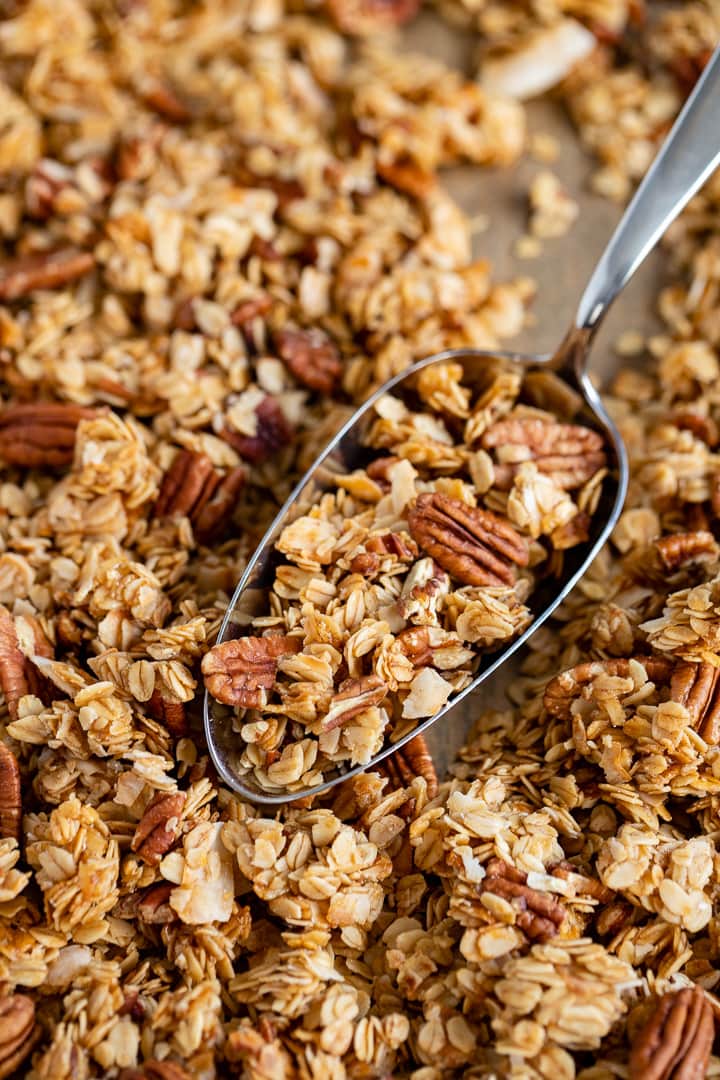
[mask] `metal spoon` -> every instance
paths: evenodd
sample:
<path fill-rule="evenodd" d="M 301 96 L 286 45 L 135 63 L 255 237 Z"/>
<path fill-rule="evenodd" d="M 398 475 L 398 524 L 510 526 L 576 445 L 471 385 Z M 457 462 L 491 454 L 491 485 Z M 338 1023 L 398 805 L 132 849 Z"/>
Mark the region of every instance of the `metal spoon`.
<path fill-rule="evenodd" d="M 212 761 L 225 783 L 244 798 L 265 805 L 274 806 L 324 792 L 360 771 L 371 770 L 415 736 L 422 733 L 473 692 L 528 641 L 529 637 L 548 619 L 580 579 L 607 540 L 623 508 L 628 482 L 628 462 L 624 444 L 586 370 L 591 341 L 610 305 L 682 209 L 720 163 L 720 46 L 714 53 L 655 160 L 630 203 L 586 287 L 570 330 L 554 355 L 539 355 L 471 350 L 450 350 L 425 358 L 386 383 L 363 404 L 345 424 L 292 492 L 263 538 L 239 582 L 218 634 L 218 642 L 243 635 L 253 616 L 263 612 L 263 602 L 274 575 L 274 545 L 282 529 L 316 503 L 323 492 L 333 487 L 333 477 L 354 470 L 362 461 L 364 432 L 373 417 L 374 405 L 382 395 L 400 387 L 425 367 L 450 360 L 461 364 L 467 377 L 496 358 L 516 364 L 533 373 L 555 372 L 581 407 L 576 416 L 605 435 L 610 467 L 586 543 L 566 553 L 562 583 L 548 581 L 535 589 L 528 602 L 535 617 L 529 627 L 498 654 L 481 657 L 476 677 L 465 689 L 454 695 L 442 709 L 381 750 L 365 765 L 336 768 L 322 783 L 303 790 L 270 792 L 257 784 L 249 772 L 239 770 L 238 761 L 245 745 L 239 732 L 233 730 L 233 712 L 205 694 L 204 711 L 205 732 Z"/>

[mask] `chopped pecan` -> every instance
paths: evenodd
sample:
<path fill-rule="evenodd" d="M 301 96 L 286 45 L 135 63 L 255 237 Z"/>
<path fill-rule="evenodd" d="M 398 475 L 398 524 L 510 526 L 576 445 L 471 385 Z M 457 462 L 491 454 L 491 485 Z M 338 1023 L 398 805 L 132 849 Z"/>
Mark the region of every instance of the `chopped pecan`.
<path fill-rule="evenodd" d="M 427 626 L 409 627 L 399 633 L 398 638 L 403 653 L 411 662 L 415 668 L 424 667 L 432 662 L 433 650 L 430 641 L 430 632 Z"/>
<path fill-rule="evenodd" d="M 378 676 L 373 674 L 356 678 L 351 678 L 342 682 L 337 693 L 333 695 L 328 712 L 323 720 L 322 727 L 323 732 L 329 731 L 346 723 L 360 713 L 384 700 L 388 692 L 388 685 Z"/>
<path fill-rule="evenodd" d="M 587 541 L 589 537 L 589 532 L 592 519 L 588 513 L 581 511 L 576 514 L 567 522 L 555 528 L 551 534 L 551 542 L 554 549 L 560 551 L 569 549 Z"/>
<path fill-rule="evenodd" d="M 384 455 L 376 458 L 367 465 L 366 472 L 369 477 L 379 483 L 381 487 L 389 489 L 390 485 L 389 470 L 402 459 L 394 455 Z"/>
<path fill-rule="evenodd" d="M 565 908 L 549 893 L 543 893 L 527 886 L 528 875 L 512 867 L 500 859 L 493 859 L 486 865 L 486 875 L 480 886 L 480 893 L 489 892 L 499 896 L 511 903 L 516 912 L 516 924 L 525 934 L 529 940 L 544 943 L 556 935 L 565 918 Z"/>
<path fill-rule="evenodd" d="M 257 426 L 256 434 L 252 436 L 243 435 L 225 426 L 219 434 L 227 442 L 246 460 L 254 464 L 261 464 L 291 442 L 293 435 L 293 431 L 278 402 L 268 394 L 256 408 Z"/>
<path fill-rule="evenodd" d="M 654 541 L 654 546 L 665 569 L 673 571 L 691 564 L 715 560 L 718 556 L 718 546 L 712 534 L 706 531 L 696 531 L 668 535 Z"/>
<path fill-rule="evenodd" d="M 691 431 L 694 436 L 707 444 L 711 449 L 717 446 L 720 436 L 716 422 L 709 416 L 704 416 L 691 412 L 680 412 L 671 417 L 672 422 L 678 429 Z"/>
<path fill-rule="evenodd" d="M 118 1075 L 118 1080 L 191 1080 L 191 1075 L 180 1064 L 167 1060 L 160 1061 L 155 1059 L 148 1059 L 139 1066 L 123 1068 Z"/>
<path fill-rule="evenodd" d="M 178 821 L 187 797 L 181 791 L 169 794 L 160 792 L 151 800 L 135 830 L 131 843 L 131 848 L 147 865 L 157 865 L 165 854 L 175 845 L 179 834 Z M 170 827 L 171 822 L 175 823 Z"/>
<path fill-rule="evenodd" d="M 0 301 L 13 301 L 28 295 L 37 289 L 52 289 L 62 286 L 86 275 L 93 269 L 95 262 L 93 254 L 75 247 L 66 247 L 52 251 L 29 254 L 5 262 L 0 268 Z"/>
<path fill-rule="evenodd" d="M 275 335 L 275 341 L 279 356 L 298 381 L 308 388 L 323 394 L 331 394 L 339 383 L 342 373 L 342 367 L 338 350 L 334 344 L 327 336 L 317 329 L 305 330 L 284 329 Z"/>
<path fill-rule="evenodd" d="M 378 162 L 376 166 L 376 170 L 379 177 L 393 187 L 419 200 L 427 198 L 437 187 L 437 179 L 435 174 L 421 168 L 410 159 L 400 160 L 386 163 Z"/>
<path fill-rule="evenodd" d="M 213 647 L 204 657 L 201 665 L 207 689 L 215 699 L 225 704 L 246 708 L 260 708 L 265 701 L 266 692 L 274 686 L 278 661 L 281 657 L 299 652 L 303 646 L 299 637 L 275 635 L 264 637 L 245 637 L 226 641 Z"/>
<path fill-rule="evenodd" d="M 595 929 L 600 938 L 612 938 L 626 926 L 630 925 L 634 909 L 632 904 L 622 899 L 616 898 L 599 910 L 594 921 Z"/>
<path fill-rule="evenodd" d="M 711 1004 L 700 986 L 667 992 L 660 999 L 647 1021 L 634 1038 L 629 1060 L 629 1080 L 701 1080 L 705 1077 L 714 1038 L 714 1018 Z"/>
<path fill-rule="evenodd" d="M 717 745 L 720 741 L 720 698 L 719 687 L 720 669 L 707 662 L 678 661 L 673 669 L 670 681 L 671 699 L 683 705 L 689 712 L 693 725 L 707 745 Z"/>
<path fill-rule="evenodd" d="M 174 886 L 171 882 L 161 882 L 152 886 L 143 893 L 137 903 L 136 908 L 137 916 L 145 923 L 155 925 L 163 925 L 176 921 L 177 916 L 169 903 L 169 898 Z"/>
<path fill-rule="evenodd" d="M 24 994 L 0 995 L 0 1080 L 12 1075 L 32 1051 L 40 1036 L 40 1027 L 35 1022 L 35 1006 L 31 998 Z"/>
<path fill-rule="evenodd" d="M 383 535 L 372 536 L 365 543 L 366 553 L 361 553 L 354 557 L 350 565 L 351 572 L 370 577 L 381 568 L 383 556 L 394 555 L 398 560 L 410 562 L 417 558 L 418 549 L 416 544 L 396 533 L 388 533 Z"/>
<path fill-rule="evenodd" d="M 528 562 L 528 544 L 508 521 L 489 511 L 469 506 L 461 500 L 436 492 L 420 494 L 408 515 L 408 524 L 411 535 L 421 548 L 455 579 L 466 585 L 495 585 L 512 584 L 516 577 L 515 565 L 525 566 Z"/>
<path fill-rule="evenodd" d="M 17 404 L 8 406 L 0 412 L 0 457 L 8 464 L 29 467 L 56 467 L 72 463 L 77 427 L 81 420 L 93 417 L 96 411 L 71 404 L 38 402 L 31 404 Z"/>
<path fill-rule="evenodd" d="M 187 106 L 179 97 L 175 89 L 166 82 L 153 78 L 147 80 L 141 88 L 141 96 L 145 105 L 164 119 L 168 120 L 172 123 L 182 124 L 190 121 L 191 113 Z"/>
<path fill-rule="evenodd" d="M 0 742 L 0 838 L 15 838 L 19 843 L 21 834 L 22 800 L 20 771 L 17 760 L 13 752 L 4 743 Z"/>
<path fill-rule="evenodd" d="M 257 318 L 266 315 L 272 307 L 272 300 L 269 295 L 266 294 L 241 302 L 233 311 L 231 318 L 233 324 L 243 329 L 250 325 Z"/>
<path fill-rule="evenodd" d="M 198 539 L 208 539 L 219 531 L 228 522 L 230 512 L 245 481 L 245 471 L 240 467 L 231 470 L 225 474 L 215 469 L 206 455 L 183 449 L 177 454 L 163 479 L 154 512 L 157 517 L 183 515 L 189 518 Z"/>
<path fill-rule="evenodd" d="M 390 790 L 408 786 L 417 776 L 426 780 L 428 798 L 433 799 L 438 791 L 438 779 L 433 760 L 427 745 L 424 735 L 418 735 L 394 753 L 386 758 L 380 765 L 378 771 L 390 780 Z"/>
<path fill-rule="evenodd" d="M 529 417 L 510 418 L 497 421 L 482 434 L 481 445 L 485 450 L 517 446 L 527 452 L 527 459 L 533 460 L 540 472 L 551 474 L 554 481 L 559 487 L 570 490 L 581 486 L 607 463 L 602 436 L 586 427 Z M 498 488 L 506 490 L 511 487 L 518 464 L 501 463 L 495 464 L 495 480 Z"/>
<path fill-rule="evenodd" d="M 551 875 L 570 882 L 575 888 L 577 894 L 589 897 L 604 905 L 609 904 L 615 897 L 614 891 L 603 884 L 598 879 L 587 876 L 570 862 L 564 861 L 546 868 Z"/>
<path fill-rule="evenodd" d="M 337 27 L 344 33 L 361 36 L 373 34 L 402 24 L 415 17 L 420 6 L 420 0 L 327 0 L 327 8 L 331 18 Z"/>
<path fill-rule="evenodd" d="M 0 682 L 11 719 L 16 719 L 18 704 L 21 697 L 32 692 L 44 700 L 46 695 L 45 681 L 32 663 L 20 649 L 15 622 L 12 615 L 4 606 L 0 605 Z M 52 649 L 36 619 L 27 615 L 22 618 L 32 633 L 33 651 L 36 655 L 49 657 L 53 655 Z"/>
<path fill-rule="evenodd" d="M 147 708 L 149 715 L 164 725 L 174 738 L 180 738 L 186 735 L 188 731 L 185 706 L 184 702 L 170 700 L 162 695 L 160 689 L 156 688 L 147 703 Z"/>
<path fill-rule="evenodd" d="M 569 717 L 573 700 L 580 697 L 584 686 L 602 675 L 627 677 L 630 670 L 630 660 L 625 658 L 600 661 L 592 661 L 583 663 L 556 676 L 548 682 L 544 694 L 543 703 L 546 710 L 552 715 L 564 719 Z M 641 656 L 636 659 L 645 667 L 649 681 L 660 682 L 668 679 L 672 670 L 672 661 L 666 658 Z"/>

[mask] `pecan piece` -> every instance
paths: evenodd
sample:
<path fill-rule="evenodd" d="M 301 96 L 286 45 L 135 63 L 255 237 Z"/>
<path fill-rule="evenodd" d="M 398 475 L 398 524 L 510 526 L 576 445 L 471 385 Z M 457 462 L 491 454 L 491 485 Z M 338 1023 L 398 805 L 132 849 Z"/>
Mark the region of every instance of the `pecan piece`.
<path fill-rule="evenodd" d="M 148 713 L 156 720 L 163 724 L 174 738 L 181 738 L 187 734 L 188 729 L 184 702 L 170 700 L 164 697 L 157 687 L 153 692 L 147 704 Z"/>
<path fill-rule="evenodd" d="M 490 892 L 510 902 L 516 913 L 516 924 L 525 934 L 529 940 L 544 943 L 556 935 L 565 918 L 565 908 L 549 893 L 542 893 L 527 886 L 528 875 L 499 859 L 493 859 L 486 865 L 486 875 L 480 886 L 480 892 Z"/>
<path fill-rule="evenodd" d="M 204 657 L 201 665 L 207 689 L 215 699 L 225 704 L 246 708 L 259 708 L 265 703 L 267 691 L 271 690 L 275 682 L 278 660 L 283 656 L 298 653 L 302 647 L 302 641 L 297 637 L 275 635 L 264 637 L 245 637 L 226 641 L 213 647 Z"/>
<path fill-rule="evenodd" d="M 181 791 L 170 794 L 160 792 L 151 800 L 135 830 L 131 843 L 131 848 L 148 865 L 157 865 L 165 854 L 173 847 L 178 837 L 177 821 L 185 804 L 186 796 Z M 175 824 L 169 827 L 172 820 Z"/>
<path fill-rule="evenodd" d="M 629 1060 L 629 1080 L 701 1080 L 705 1077 L 714 1038 L 714 1022 L 712 1006 L 700 986 L 665 993 L 634 1039 Z"/>
<path fill-rule="evenodd" d="M 0 996 L 0 1080 L 12 1075 L 31 1052 L 39 1038 L 41 1031 L 39 1025 L 35 1025 L 35 1006 L 31 998 L 23 994 L 13 994 Z"/>
<path fill-rule="evenodd" d="M 495 449 L 510 446 L 522 447 L 527 454 L 526 460 L 533 460 L 539 471 L 550 475 L 558 486 L 568 490 L 579 487 L 592 477 L 606 462 L 603 439 L 598 433 L 586 427 L 529 417 L 510 418 L 497 421 L 482 434 L 481 444 L 484 449 Z M 495 467 L 495 479 L 497 487 L 506 491 L 512 486 L 513 478 L 519 464 L 497 463 Z"/>
<path fill-rule="evenodd" d="M 425 778 L 427 786 L 427 795 L 430 800 L 438 793 L 438 779 L 433 760 L 427 745 L 424 735 L 417 735 L 401 748 L 384 760 L 378 768 L 379 772 L 388 778 L 391 790 L 407 786 L 417 777 Z"/>
<path fill-rule="evenodd" d="M 613 938 L 626 926 L 631 924 L 634 909 L 632 904 L 625 900 L 617 898 L 599 910 L 594 921 L 595 929 L 600 938 Z"/>
<path fill-rule="evenodd" d="M 353 558 L 350 564 L 350 572 L 370 576 L 376 574 L 381 568 L 383 556 L 393 555 L 401 561 L 410 562 L 416 559 L 418 554 L 417 545 L 396 533 L 389 533 L 370 537 L 365 543 L 365 553 L 361 552 Z"/>
<path fill-rule="evenodd" d="M 122 1069 L 118 1076 L 118 1080 L 191 1080 L 190 1074 L 180 1064 L 167 1060 L 160 1061 L 155 1059 L 148 1059 L 137 1067 L 129 1067 Z"/>
<path fill-rule="evenodd" d="M 437 492 L 420 494 L 408 515 L 408 524 L 411 535 L 418 545 L 455 579 L 466 585 L 512 585 L 516 578 L 515 565 L 525 566 L 528 562 L 528 546 L 523 537 L 504 519 L 490 511 L 469 506 L 461 500 Z"/>
<path fill-rule="evenodd" d="M 280 406 L 276 400 L 268 395 L 256 408 L 257 426 L 256 434 L 252 436 L 243 435 L 225 426 L 220 432 L 220 436 L 227 442 L 246 460 L 254 464 L 261 464 L 291 442 L 293 431 Z"/>
<path fill-rule="evenodd" d="M 711 532 L 701 530 L 697 531 L 673 534 L 665 536 L 655 541 L 654 546 L 665 569 L 672 571 L 696 563 L 717 560 L 719 548 Z"/>
<path fill-rule="evenodd" d="M 206 455 L 183 449 L 177 454 L 163 479 L 154 512 L 156 517 L 183 515 L 190 519 L 195 534 L 200 540 L 209 538 L 228 522 L 230 512 L 245 481 L 245 472 L 240 466 L 224 474 L 214 468 L 210 460 Z"/>
<path fill-rule="evenodd" d="M 590 661 L 569 669 L 550 680 L 545 688 L 543 703 L 547 712 L 556 717 L 566 719 L 570 716 L 572 701 L 581 696 L 584 686 L 602 675 L 627 677 L 630 670 L 630 660 L 625 658 L 600 661 Z M 649 681 L 661 682 L 669 678 L 673 667 L 672 661 L 667 658 L 642 656 L 635 659 L 644 666 Z"/>
<path fill-rule="evenodd" d="M 68 247 L 52 251 L 29 254 L 7 261 L 0 269 L 0 301 L 13 301 L 26 296 L 37 289 L 50 289 L 62 286 L 86 275 L 94 268 L 95 260 L 91 252 L 72 247 Z"/>
<path fill-rule="evenodd" d="M 73 457 L 77 427 L 81 420 L 91 418 L 96 415 L 94 410 L 70 404 L 46 402 L 10 405 L 0 412 L 0 457 L 8 464 L 29 467 L 57 467 L 71 464 Z"/>
<path fill-rule="evenodd" d="M 276 334 L 275 341 L 279 356 L 290 371 L 304 386 L 323 394 L 331 394 L 337 386 L 342 374 L 342 367 L 338 350 L 334 344 L 327 336 L 317 329 L 305 330 L 285 329 Z"/>
<path fill-rule="evenodd" d="M 344 33 L 361 36 L 372 34 L 403 24 L 415 16 L 420 6 L 420 0 L 327 0 L 327 7 L 330 17 L 338 28 Z"/>
<path fill-rule="evenodd" d="M 4 743 L 0 742 L 0 838 L 15 838 L 19 844 L 21 833 L 22 799 L 20 770 L 14 753 Z"/>
<path fill-rule="evenodd" d="M 720 741 L 720 696 L 719 689 L 720 669 L 707 662 L 680 661 L 675 665 L 670 682 L 671 699 L 684 706 L 689 712 L 693 725 L 707 745 L 717 745 Z"/>
<path fill-rule="evenodd" d="M 378 162 L 376 166 L 376 170 L 379 177 L 390 185 L 418 200 L 423 200 L 433 193 L 437 187 L 437 179 L 434 173 L 423 169 L 409 159 L 401 159 L 396 161 L 384 163 Z"/>
<path fill-rule="evenodd" d="M 716 422 L 709 416 L 705 417 L 695 413 L 687 411 L 676 414 L 670 418 L 673 424 L 681 430 L 690 430 L 694 436 L 707 444 L 711 449 L 717 446 L 720 436 Z"/>
<path fill-rule="evenodd" d="M 365 710 L 382 702 L 388 694 L 388 685 L 378 676 L 373 674 L 356 678 L 351 678 L 342 682 L 337 693 L 333 695 L 328 712 L 322 722 L 322 732 L 330 731 L 344 724 Z"/>
<path fill-rule="evenodd" d="M 190 111 L 184 102 L 180 100 L 175 90 L 169 84 L 158 79 L 150 79 L 141 87 L 141 97 L 145 105 L 151 110 L 172 123 L 182 124 L 188 122 L 191 117 Z"/>
<path fill-rule="evenodd" d="M 170 905 L 169 898 L 174 886 L 171 882 L 161 882 L 150 887 L 141 897 L 137 903 L 136 910 L 138 918 L 149 925 L 164 925 L 177 920 L 177 915 Z"/>
<path fill-rule="evenodd" d="M 44 680 L 30 660 L 23 653 L 20 648 L 14 619 L 9 611 L 0 604 L 0 686 L 3 692 L 11 719 L 16 719 L 19 699 L 30 692 L 44 699 L 47 687 Z M 32 616 L 23 616 L 24 620 L 32 632 L 34 653 L 40 656 L 53 657 L 52 649 L 39 624 Z"/>
<path fill-rule="evenodd" d="M 272 300 L 269 295 L 266 294 L 241 302 L 233 311 L 231 318 L 232 323 L 244 330 L 249 327 L 256 318 L 266 315 L 272 307 Z"/>

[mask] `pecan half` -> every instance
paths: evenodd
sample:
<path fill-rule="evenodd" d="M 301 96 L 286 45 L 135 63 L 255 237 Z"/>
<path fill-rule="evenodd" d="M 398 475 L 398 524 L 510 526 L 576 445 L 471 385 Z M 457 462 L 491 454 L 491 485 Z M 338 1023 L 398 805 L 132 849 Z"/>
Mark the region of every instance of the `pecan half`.
<path fill-rule="evenodd" d="M 718 556 L 718 546 L 712 534 L 708 531 L 698 530 L 698 531 L 679 533 L 665 536 L 655 541 L 653 545 L 659 556 L 662 564 L 665 569 L 673 571 L 691 564 L 715 560 Z"/>
<path fill-rule="evenodd" d="M 6 261 L 0 268 L 0 300 L 13 301 L 26 296 L 37 289 L 50 289 L 60 287 L 88 274 L 95 266 L 95 259 L 91 252 L 72 247 L 67 247 L 53 251 L 30 254 Z"/>
<path fill-rule="evenodd" d="M 124 1068 L 118 1075 L 118 1080 L 191 1080 L 191 1075 L 180 1065 L 174 1062 L 166 1060 L 161 1061 L 154 1059 L 147 1059 L 141 1066 Z"/>
<path fill-rule="evenodd" d="M 421 548 L 455 579 L 466 585 L 494 585 L 513 584 L 516 578 L 516 565 L 525 566 L 528 562 L 528 544 L 508 521 L 487 510 L 471 507 L 460 500 L 436 492 L 420 494 L 408 515 L 408 524 L 411 535 Z"/>
<path fill-rule="evenodd" d="M 705 1077 L 714 1038 L 714 1022 L 712 1006 L 700 986 L 665 993 L 646 1022 L 634 1039 L 629 1060 L 629 1080 L 701 1080 Z"/>
<path fill-rule="evenodd" d="M 257 427 L 256 435 L 251 436 L 243 435 L 225 426 L 220 432 L 220 436 L 227 442 L 246 460 L 253 464 L 261 464 L 291 442 L 293 435 L 293 431 L 280 406 L 274 398 L 267 395 L 256 409 Z"/>
<path fill-rule="evenodd" d="M 213 697 L 224 704 L 247 708 L 260 708 L 266 700 L 266 692 L 274 686 L 278 660 L 283 656 L 298 653 L 302 647 L 302 641 L 297 637 L 276 635 L 265 637 L 246 637 L 230 640 L 214 646 L 204 657 L 201 665 L 206 687 Z"/>
<path fill-rule="evenodd" d="M 510 418 L 492 424 L 482 435 L 481 444 L 484 449 L 495 449 L 510 446 L 522 447 L 527 453 L 527 459 L 534 461 L 539 471 L 551 475 L 558 486 L 569 490 L 581 486 L 606 464 L 603 439 L 599 434 L 586 427 L 529 417 Z M 506 490 L 511 487 L 518 464 L 501 463 L 495 464 L 495 480 L 498 488 Z"/>
<path fill-rule="evenodd" d="M 215 469 L 207 455 L 183 449 L 177 454 L 163 479 L 154 512 L 156 517 L 183 515 L 190 519 L 197 539 L 206 539 L 217 533 L 228 522 L 230 513 L 245 482 L 245 471 L 240 467 L 231 470 L 225 474 Z"/>
<path fill-rule="evenodd" d="M 31 998 L 23 994 L 15 994 L 0 996 L 0 1080 L 12 1075 L 32 1051 L 40 1036 L 40 1027 L 35 1024 L 35 1007 Z"/>
<path fill-rule="evenodd" d="M 185 706 L 184 702 L 169 700 L 163 696 L 160 690 L 156 688 L 147 703 L 148 714 L 164 725 L 174 738 L 180 738 L 186 735 L 188 731 Z"/>
<path fill-rule="evenodd" d="M 570 716 L 572 702 L 581 696 L 584 686 L 602 675 L 627 677 L 630 670 L 630 660 L 625 658 L 600 661 L 592 661 L 583 663 L 560 674 L 549 681 L 544 692 L 543 703 L 546 710 L 553 716 L 566 719 Z M 672 661 L 666 658 L 641 656 L 636 658 L 646 670 L 648 679 L 654 682 L 663 682 L 669 678 L 673 667 Z"/>
<path fill-rule="evenodd" d="M 151 800 L 135 830 L 131 843 L 131 848 L 147 865 L 157 865 L 165 854 L 174 846 L 178 837 L 177 821 L 185 804 L 186 796 L 181 792 L 166 794 L 161 792 Z M 175 821 L 174 827 L 169 827 L 170 821 Z"/>
<path fill-rule="evenodd" d="M 480 892 L 490 892 L 510 902 L 516 913 L 516 924 L 525 934 L 529 940 L 544 943 L 556 935 L 565 918 L 565 909 L 551 894 L 532 889 L 527 884 L 527 874 L 498 859 L 493 859 L 486 865 L 486 875 L 480 886 Z"/>
<path fill-rule="evenodd" d="M 19 699 L 30 692 L 44 699 L 46 688 L 45 682 L 29 659 L 24 655 L 19 646 L 15 622 L 12 615 L 4 606 L 0 605 L 0 682 L 11 719 L 16 719 Z M 23 616 L 24 620 L 29 626 L 33 635 L 35 654 L 49 658 L 53 655 L 52 648 L 44 635 L 39 623 L 31 616 Z"/>
<path fill-rule="evenodd" d="M 407 786 L 417 777 L 423 777 L 426 781 L 428 798 L 433 799 L 438 791 L 438 779 L 433 760 L 427 745 L 424 735 L 418 735 L 382 762 L 378 768 L 379 772 L 388 778 L 391 790 Z"/>
<path fill-rule="evenodd" d="M 0 742 L 0 838 L 15 838 L 19 843 L 21 834 L 22 799 L 20 770 L 15 755 L 4 743 Z"/>
<path fill-rule="evenodd" d="M 72 463 L 77 427 L 80 421 L 96 415 L 94 410 L 70 404 L 39 402 L 35 403 L 10 405 L 0 412 L 0 458 L 9 464 L 27 467 L 57 467 Z"/>
<path fill-rule="evenodd" d="M 675 666 L 670 681 L 671 699 L 683 705 L 689 712 L 693 725 L 705 742 L 709 745 L 717 745 L 720 741 L 720 694 L 719 689 L 720 669 L 707 662 L 698 663 L 687 661 L 678 661 Z"/>
<path fill-rule="evenodd" d="M 368 675 L 357 678 L 351 678 L 342 682 L 337 693 L 333 695 L 328 712 L 322 722 L 322 732 L 327 732 L 344 724 L 368 708 L 381 703 L 388 694 L 388 685 L 378 675 Z"/>
<path fill-rule="evenodd" d="M 372 34 L 403 24 L 415 16 L 420 6 L 420 0 L 327 0 L 328 13 L 335 24 L 344 33 L 361 36 Z"/>
<path fill-rule="evenodd" d="M 332 341 L 318 329 L 302 330 L 285 329 L 275 334 L 275 343 L 280 357 L 286 366 L 301 384 L 322 394 L 331 394 L 338 384 L 342 374 L 342 367 L 338 350 Z"/>

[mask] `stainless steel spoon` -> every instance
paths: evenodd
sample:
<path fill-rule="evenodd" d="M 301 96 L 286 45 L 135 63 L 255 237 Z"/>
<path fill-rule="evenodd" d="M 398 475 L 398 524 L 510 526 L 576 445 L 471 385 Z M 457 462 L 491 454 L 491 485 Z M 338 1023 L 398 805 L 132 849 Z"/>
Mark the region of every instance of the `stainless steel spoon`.
<path fill-rule="evenodd" d="M 536 588 L 528 601 L 534 616 L 529 628 L 499 653 L 482 657 L 475 679 L 433 716 L 423 720 L 392 744 L 387 744 L 366 765 L 336 768 L 321 784 L 299 791 L 269 792 L 254 782 L 252 774 L 238 767 L 244 745 L 241 735 L 233 729 L 233 712 L 205 694 L 204 711 L 205 731 L 211 758 L 224 783 L 246 799 L 272 807 L 324 792 L 350 776 L 373 768 L 415 736 L 427 730 L 490 677 L 547 620 L 580 579 L 607 540 L 622 510 L 628 484 L 628 462 L 624 444 L 586 370 L 591 341 L 608 308 L 675 218 L 720 162 L 720 46 L 714 53 L 655 160 L 630 203 L 588 283 L 572 326 L 554 355 L 538 355 L 470 350 L 451 350 L 428 357 L 387 382 L 355 412 L 300 481 L 269 528 L 241 578 L 219 631 L 218 642 L 244 634 L 252 617 L 261 613 L 266 592 L 274 577 L 274 545 L 282 529 L 313 506 L 323 492 L 333 487 L 333 476 L 351 471 L 362 462 L 363 436 L 379 397 L 401 386 L 427 366 L 451 360 L 462 365 L 467 378 L 496 357 L 539 373 L 555 372 L 580 404 L 579 419 L 605 434 L 611 466 L 592 525 L 590 540 L 567 553 L 562 582 L 546 583 Z"/>

